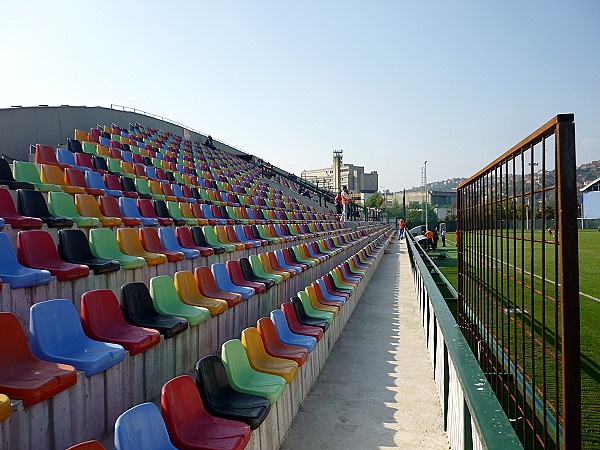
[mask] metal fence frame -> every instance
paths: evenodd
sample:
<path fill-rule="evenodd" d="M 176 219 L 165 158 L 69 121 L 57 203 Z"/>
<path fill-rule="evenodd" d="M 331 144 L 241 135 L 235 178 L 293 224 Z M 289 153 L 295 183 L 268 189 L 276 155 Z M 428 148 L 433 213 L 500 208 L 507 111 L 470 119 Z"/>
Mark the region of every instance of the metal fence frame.
<path fill-rule="evenodd" d="M 508 416 L 514 420 L 514 426 L 526 448 L 553 448 L 580 449 L 581 443 L 579 308 L 578 264 L 577 237 L 577 190 L 575 172 L 575 127 L 572 113 L 556 116 L 458 187 L 458 321 L 462 331 Z"/>

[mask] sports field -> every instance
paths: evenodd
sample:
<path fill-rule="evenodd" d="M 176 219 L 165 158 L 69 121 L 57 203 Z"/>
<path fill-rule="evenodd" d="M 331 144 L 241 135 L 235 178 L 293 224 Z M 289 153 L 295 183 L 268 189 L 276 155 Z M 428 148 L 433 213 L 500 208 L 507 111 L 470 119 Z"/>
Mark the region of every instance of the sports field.
<path fill-rule="evenodd" d="M 583 448 L 590 449 L 600 448 L 600 232 L 593 230 L 579 230 L 579 266 L 581 330 L 582 410 L 582 428 Z M 457 267 L 455 237 L 453 233 L 449 233 L 446 242 L 446 247 L 438 248 L 449 256 L 446 260 L 437 260 L 434 253 L 430 254 L 433 258 L 449 281 L 457 288 Z M 546 261 L 546 269 L 547 289 L 553 289 L 552 277 L 554 270 L 553 264 Z M 525 248 L 523 252 L 526 262 L 529 249 Z M 543 284 L 540 280 L 535 283 L 537 289 Z M 539 272 L 539 267 L 535 263 L 535 272 Z M 503 255 L 497 255 L 500 260 Z"/>

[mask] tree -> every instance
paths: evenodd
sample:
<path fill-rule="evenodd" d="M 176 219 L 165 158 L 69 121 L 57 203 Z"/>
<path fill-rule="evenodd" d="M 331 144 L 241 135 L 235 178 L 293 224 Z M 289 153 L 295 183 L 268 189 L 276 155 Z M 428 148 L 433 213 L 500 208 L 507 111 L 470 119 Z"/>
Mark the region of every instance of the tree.
<path fill-rule="evenodd" d="M 398 200 L 394 198 L 391 205 L 387 210 L 389 215 L 389 217 L 399 217 L 401 213 L 400 206 Z"/>
<path fill-rule="evenodd" d="M 384 197 L 379 193 L 375 192 L 366 200 L 365 205 L 367 207 L 373 207 L 380 208 L 384 201 Z"/>
<path fill-rule="evenodd" d="M 405 220 L 412 226 L 416 226 L 425 223 L 423 213 L 423 205 L 411 204 L 407 206 L 407 211 Z M 434 205 L 428 205 L 428 224 L 437 224 L 439 220 Z"/>

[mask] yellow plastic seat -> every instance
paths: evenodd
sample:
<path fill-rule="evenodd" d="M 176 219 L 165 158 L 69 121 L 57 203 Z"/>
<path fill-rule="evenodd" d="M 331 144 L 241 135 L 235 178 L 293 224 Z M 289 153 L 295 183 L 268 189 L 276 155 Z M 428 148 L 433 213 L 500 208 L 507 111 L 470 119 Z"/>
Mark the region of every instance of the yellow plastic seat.
<path fill-rule="evenodd" d="M 201 224 L 199 220 L 195 217 L 192 211 L 190 204 L 186 202 L 179 202 L 179 207 L 181 214 L 186 220 L 188 224 L 188 225 Z M 191 220 L 192 221 L 196 222 L 193 224 L 191 224 Z M 208 221 L 206 221 L 207 225 Z"/>
<path fill-rule="evenodd" d="M 258 256 L 262 266 L 267 273 L 282 276 L 284 279 L 284 281 L 289 279 L 292 275 L 288 272 L 280 271 L 275 270 L 272 266 L 269 258 L 267 253 L 262 253 L 258 255 Z"/>
<path fill-rule="evenodd" d="M 165 197 L 161 188 L 161 184 L 159 181 L 155 180 L 149 180 L 148 183 L 150 191 L 155 196 L 160 196 L 164 201 Z"/>
<path fill-rule="evenodd" d="M 85 189 L 81 187 L 77 186 L 71 186 L 65 183 L 64 178 L 64 174 L 60 167 L 54 165 L 40 164 L 40 178 L 42 183 L 49 184 L 58 185 L 65 192 L 71 194 L 80 194 L 85 193 Z"/>
<path fill-rule="evenodd" d="M 180 271 L 175 273 L 174 278 L 174 284 L 182 303 L 194 306 L 203 307 L 209 310 L 212 316 L 218 315 L 228 309 L 228 305 L 225 300 L 206 297 L 201 293 L 199 289 L 193 273 L 189 271 Z"/>
<path fill-rule="evenodd" d="M 356 287 L 360 283 L 353 281 L 346 281 L 343 276 L 343 273 L 339 267 L 335 267 L 333 270 L 337 276 L 337 279 L 343 284 L 350 286 Z"/>
<path fill-rule="evenodd" d="M 89 141 L 89 137 L 87 132 L 80 130 L 75 129 L 74 132 L 74 139 L 80 141 L 80 142 Z"/>
<path fill-rule="evenodd" d="M 110 158 L 111 156 L 110 151 L 108 147 L 102 145 L 98 145 L 97 148 L 97 155 L 106 158 Z"/>
<path fill-rule="evenodd" d="M 143 257 L 149 267 L 150 266 L 160 265 L 168 261 L 166 255 L 159 253 L 148 252 L 143 247 L 137 232 L 132 228 L 118 228 L 116 237 L 119 248 L 124 254 L 132 256 Z"/>
<path fill-rule="evenodd" d="M 11 412 L 11 404 L 10 400 L 6 395 L 2 394 L 0 394 L 0 421 L 2 421 L 9 417 Z"/>
<path fill-rule="evenodd" d="M 128 177 L 131 178 L 135 178 L 136 174 L 135 173 L 135 169 L 133 163 L 129 161 L 120 161 L 121 170 L 123 175 Z"/>
<path fill-rule="evenodd" d="M 295 376 L 298 370 L 298 364 L 293 360 L 276 357 L 269 355 L 265 350 L 262 338 L 257 329 L 258 328 L 250 327 L 243 330 L 241 336 L 242 343 L 245 348 L 250 366 L 257 371 L 283 377 L 287 384 L 291 382 Z"/>
<path fill-rule="evenodd" d="M 104 216 L 100 211 L 99 206 L 94 196 L 87 194 L 77 194 L 75 197 L 75 205 L 78 213 L 83 216 L 90 217 L 94 217 L 100 220 L 101 224 L 106 227 L 119 226 L 122 224 L 122 219 L 117 217 L 112 217 Z"/>
<path fill-rule="evenodd" d="M 318 300 L 314 291 L 314 288 L 312 291 L 313 295 L 309 295 L 309 290 L 305 289 L 306 290 L 298 292 L 298 296 L 302 299 L 308 299 L 308 300 L 313 308 L 318 311 L 322 311 L 331 313 L 335 316 L 338 314 L 339 310 L 337 307 L 328 305 L 321 304 Z"/>
<path fill-rule="evenodd" d="M 234 245 L 235 249 L 239 251 L 240 250 L 244 250 L 246 246 L 242 243 L 235 243 L 230 241 L 225 228 L 224 226 L 215 226 L 214 229 L 218 240 L 223 243 L 226 244 L 230 245 Z"/>

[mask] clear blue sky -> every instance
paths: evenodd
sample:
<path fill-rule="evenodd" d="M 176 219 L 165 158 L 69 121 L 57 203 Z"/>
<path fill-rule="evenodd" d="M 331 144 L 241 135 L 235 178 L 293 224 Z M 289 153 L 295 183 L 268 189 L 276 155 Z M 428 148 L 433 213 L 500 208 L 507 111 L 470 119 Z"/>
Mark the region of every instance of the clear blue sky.
<path fill-rule="evenodd" d="M 299 174 L 301 170 L 329 166 L 333 149 L 344 149 L 344 161 L 380 172 L 380 185 L 393 191 L 420 184 L 420 168 L 427 159 L 429 181 L 471 175 L 557 113 L 575 112 L 579 164 L 600 158 L 600 2 L 596 1 L 328 1 L 63 1 L 4 2 L 0 19 L 1 59 L 0 108 L 15 105 L 125 105 L 169 117 Z"/>

